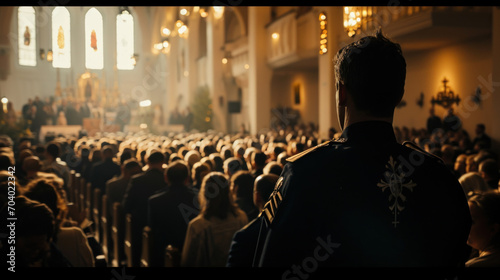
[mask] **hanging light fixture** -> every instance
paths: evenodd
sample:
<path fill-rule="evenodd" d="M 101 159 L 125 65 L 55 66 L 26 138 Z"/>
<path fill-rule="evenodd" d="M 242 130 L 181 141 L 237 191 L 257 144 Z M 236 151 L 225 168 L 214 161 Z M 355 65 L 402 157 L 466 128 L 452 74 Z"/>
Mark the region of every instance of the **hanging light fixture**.
<path fill-rule="evenodd" d="M 224 12 L 224 6 L 213 6 L 214 16 L 216 19 L 220 19 L 223 16 Z"/>
<path fill-rule="evenodd" d="M 450 81 L 445 78 L 442 80 L 443 86 L 443 90 L 439 92 L 438 92 L 436 97 L 432 97 L 431 102 L 432 105 L 437 104 L 441 106 L 446 109 L 451 108 L 453 104 L 459 104 L 461 100 L 458 94 L 454 93 L 447 84 Z"/>
<path fill-rule="evenodd" d="M 346 7 L 348 6 L 344 7 L 344 13 L 343 17 L 344 21 L 344 28 L 348 34 L 349 37 L 354 37 L 360 31 L 362 19 L 361 8 L 359 7 Z"/>
<path fill-rule="evenodd" d="M 320 23 L 320 31 L 321 29 L 320 38 L 320 47 L 319 52 L 320 54 L 324 54 L 327 53 L 328 50 L 327 45 L 327 18 L 326 13 L 322 12 L 319 15 L 318 19 Z"/>

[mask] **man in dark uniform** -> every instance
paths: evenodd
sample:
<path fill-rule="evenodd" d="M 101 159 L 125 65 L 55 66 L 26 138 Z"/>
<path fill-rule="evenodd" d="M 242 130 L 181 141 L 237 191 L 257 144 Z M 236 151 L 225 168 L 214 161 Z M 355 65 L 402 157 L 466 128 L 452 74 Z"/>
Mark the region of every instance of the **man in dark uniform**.
<path fill-rule="evenodd" d="M 406 63 L 399 45 L 385 38 L 379 29 L 374 36 L 368 36 L 344 47 L 338 52 L 335 63 L 337 112 L 342 132 L 341 137 L 327 142 L 289 158 L 270 198 L 260 216 L 261 224 L 253 266 L 283 267 L 282 279 L 305 279 L 320 266 L 404 267 L 413 266 L 432 266 L 461 267 L 468 257 L 469 249 L 466 244 L 471 224 L 471 219 L 466 198 L 457 180 L 439 158 L 420 150 L 415 146 L 397 144 L 392 125 L 394 109 L 403 97 L 406 72 Z"/>

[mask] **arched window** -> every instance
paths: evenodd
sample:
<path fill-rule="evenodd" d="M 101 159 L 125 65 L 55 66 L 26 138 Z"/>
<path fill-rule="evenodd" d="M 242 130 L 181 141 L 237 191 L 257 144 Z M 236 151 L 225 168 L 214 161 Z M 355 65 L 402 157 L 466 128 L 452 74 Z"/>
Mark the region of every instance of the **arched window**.
<path fill-rule="evenodd" d="M 25 66 L 37 66 L 36 45 L 36 34 L 35 13 L 35 9 L 32 7 L 18 7 L 18 54 L 19 64 Z"/>
<path fill-rule="evenodd" d="M 99 11 L 95 8 L 91 8 L 85 15 L 85 64 L 86 68 L 91 69 L 103 69 L 104 56 L 103 55 L 103 21 L 102 16 Z"/>
<path fill-rule="evenodd" d="M 52 39 L 53 61 L 53 67 L 58 68 L 71 68 L 71 42 L 70 37 L 71 33 L 70 26 L 70 16 L 69 12 L 66 8 L 62 7 L 56 7 L 52 12 Z"/>
<path fill-rule="evenodd" d="M 116 22 L 117 44 L 117 69 L 126 70 L 130 70 L 134 69 L 135 62 L 133 58 L 134 52 L 134 25 L 133 16 L 125 9 L 121 14 L 117 15 Z"/>

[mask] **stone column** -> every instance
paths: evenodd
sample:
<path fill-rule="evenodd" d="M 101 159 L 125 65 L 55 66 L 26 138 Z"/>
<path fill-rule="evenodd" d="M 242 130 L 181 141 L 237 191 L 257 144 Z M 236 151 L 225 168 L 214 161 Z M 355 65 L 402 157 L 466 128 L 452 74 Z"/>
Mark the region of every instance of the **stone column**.
<path fill-rule="evenodd" d="M 250 133 L 254 134 L 266 129 L 270 128 L 270 118 L 271 114 L 270 101 L 271 92 L 270 88 L 272 74 L 272 70 L 267 65 L 267 37 L 266 26 L 270 21 L 271 7 L 255 7 L 253 6 L 248 8 L 249 15 L 248 26 L 248 50 L 249 54 L 248 65 L 248 103 L 249 129 Z"/>
<path fill-rule="evenodd" d="M 342 32 L 343 18 L 342 7 L 316 7 L 315 10 L 318 17 L 321 12 L 325 12 L 327 17 L 327 40 L 328 52 L 324 54 L 319 54 L 319 49 L 320 33 L 317 37 L 318 43 L 318 86 L 319 96 L 318 100 L 319 118 L 319 135 L 321 139 L 327 139 L 329 130 L 332 126 L 338 131 L 340 131 L 339 123 L 337 119 L 335 95 L 336 93 L 334 67 L 333 60 L 337 51 L 338 51 L 340 32 Z"/>
<path fill-rule="evenodd" d="M 214 17 L 212 9 L 207 18 L 207 83 L 209 87 L 212 100 L 212 113 L 213 111 L 212 121 L 213 129 L 222 132 L 227 132 L 227 95 L 226 97 L 223 81 L 222 59 L 224 54 L 221 48 L 224 43 L 224 18 L 222 17 L 218 19 Z"/>

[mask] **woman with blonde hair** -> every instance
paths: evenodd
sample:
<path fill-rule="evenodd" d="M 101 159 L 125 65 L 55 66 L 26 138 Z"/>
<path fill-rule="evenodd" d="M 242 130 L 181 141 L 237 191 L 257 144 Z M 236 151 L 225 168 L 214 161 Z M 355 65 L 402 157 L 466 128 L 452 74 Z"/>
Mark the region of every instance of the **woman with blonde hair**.
<path fill-rule="evenodd" d="M 466 267 L 500 267 L 500 192 L 494 190 L 475 195 L 469 199 L 469 204 L 472 220 L 472 225 L 467 243 L 470 246 L 474 249 L 474 253 L 470 259 L 465 264 Z"/>
<path fill-rule="evenodd" d="M 475 194 L 481 193 L 490 190 L 486 182 L 478 172 L 469 172 L 459 177 L 459 182 L 468 198 L 469 198 Z"/>

